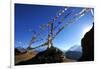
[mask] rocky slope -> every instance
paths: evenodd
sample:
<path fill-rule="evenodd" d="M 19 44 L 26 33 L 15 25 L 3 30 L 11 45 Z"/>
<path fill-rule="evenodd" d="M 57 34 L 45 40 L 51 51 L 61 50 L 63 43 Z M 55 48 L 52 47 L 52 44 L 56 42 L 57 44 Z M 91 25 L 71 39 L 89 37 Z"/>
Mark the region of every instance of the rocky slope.
<path fill-rule="evenodd" d="M 66 59 L 66 58 L 62 51 L 54 47 L 52 47 L 44 51 L 39 53 L 34 57 L 31 59 L 30 60 L 21 62 L 15 65 L 22 65 L 35 64 L 40 64 L 51 63 L 55 63 L 68 62 L 73 62 L 75 60 Z"/>
<path fill-rule="evenodd" d="M 15 49 L 15 65 L 21 62 L 26 61 L 36 56 L 37 52 L 33 51 L 29 51 L 21 52 L 17 49 Z"/>
<path fill-rule="evenodd" d="M 94 59 L 94 24 L 92 28 L 89 32 L 86 33 L 84 37 L 81 41 L 82 50 L 83 52 L 82 57 L 77 61 L 93 61 Z"/>

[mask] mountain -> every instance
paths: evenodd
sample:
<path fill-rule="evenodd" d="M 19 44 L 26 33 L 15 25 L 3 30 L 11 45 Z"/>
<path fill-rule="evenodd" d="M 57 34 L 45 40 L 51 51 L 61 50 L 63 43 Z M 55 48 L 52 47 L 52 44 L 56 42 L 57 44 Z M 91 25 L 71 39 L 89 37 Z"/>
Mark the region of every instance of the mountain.
<path fill-rule="evenodd" d="M 20 53 L 21 53 L 16 47 L 15 49 L 14 52 L 15 50 L 15 55 L 16 55 Z"/>
<path fill-rule="evenodd" d="M 17 47 L 17 48 L 21 53 L 26 52 L 26 49 L 21 47 Z"/>
<path fill-rule="evenodd" d="M 14 52 L 15 50 L 15 55 L 27 52 L 27 50 L 23 48 L 19 47 L 15 48 Z"/>
<path fill-rule="evenodd" d="M 83 52 L 82 57 L 78 61 L 93 61 L 94 60 L 94 25 L 93 25 L 92 29 L 88 32 L 85 35 L 81 41 L 82 51 Z M 93 23 L 94 24 L 94 23 Z"/>
<path fill-rule="evenodd" d="M 73 60 L 77 60 L 81 57 L 82 53 L 83 52 L 75 51 L 68 51 L 64 54 L 66 54 L 66 58 L 72 59 Z"/>
<path fill-rule="evenodd" d="M 70 47 L 68 51 L 75 51 L 82 52 L 82 48 L 81 45 L 73 45 L 75 46 L 71 46 L 71 49 Z"/>
<path fill-rule="evenodd" d="M 78 60 L 82 55 L 82 47 L 79 45 L 75 45 L 73 46 L 69 49 L 69 50 L 65 52 L 66 58 L 68 58 L 74 60 Z"/>

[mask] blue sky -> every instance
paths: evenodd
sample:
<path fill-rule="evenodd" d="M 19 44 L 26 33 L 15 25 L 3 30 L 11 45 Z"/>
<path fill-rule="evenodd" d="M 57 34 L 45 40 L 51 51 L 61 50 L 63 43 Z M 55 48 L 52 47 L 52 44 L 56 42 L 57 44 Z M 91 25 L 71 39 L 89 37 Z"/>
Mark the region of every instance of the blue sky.
<path fill-rule="evenodd" d="M 15 47 L 22 47 L 27 48 L 32 37 L 33 33 L 31 30 L 35 30 L 36 32 L 40 32 L 39 26 L 43 24 L 47 24 L 54 16 L 55 18 L 56 13 L 60 10 L 64 8 L 63 6 L 50 6 L 36 5 L 20 4 L 15 4 Z M 57 47 L 62 50 L 67 50 L 71 47 L 75 45 L 81 45 L 81 39 L 82 39 L 84 35 L 87 31 L 84 34 L 84 31 L 91 28 L 92 26 L 93 21 L 93 17 L 91 13 L 92 12 L 87 12 L 85 15 L 78 20 L 68 26 L 59 33 L 53 41 L 54 46 Z M 73 15 L 82 10 L 84 8 L 74 7 L 69 7 L 67 11 L 64 13 L 67 14 L 73 10 L 72 15 Z M 47 34 L 47 30 L 46 30 L 38 37 L 41 37 L 45 39 L 46 39 Z M 68 17 L 64 20 L 62 24 L 65 24 L 68 20 L 72 19 L 71 18 L 70 14 L 69 17 Z M 45 41 L 46 40 L 42 41 L 36 43 L 32 45 L 34 47 L 38 45 L 39 45 Z M 55 20 L 55 26 L 58 23 L 61 18 L 60 16 L 56 22 Z"/>

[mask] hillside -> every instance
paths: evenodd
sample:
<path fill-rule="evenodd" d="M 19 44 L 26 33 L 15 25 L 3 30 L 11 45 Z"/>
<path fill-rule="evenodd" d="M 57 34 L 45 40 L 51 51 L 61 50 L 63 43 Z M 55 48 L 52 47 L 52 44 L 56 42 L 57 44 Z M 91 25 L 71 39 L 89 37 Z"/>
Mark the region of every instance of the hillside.
<path fill-rule="evenodd" d="M 18 64 L 19 62 L 26 61 L 36 56 L 37 52 L 33 51 L 26 51 L 28 52 L 20 53 L 15 55 L 15 64 Z"/>
<path fill-rule="evenodd" d="M 74 62 L 74 60 L 68 59 L 66 58 L 62 51 L 54 47 L 50 48 L 45 51 L 39 53 L 34 57 L 26 61 L 21 62 L 15 65 L 22 65 L 35 64 L 40 64 L 51 63 L 55 63 L 68 62 Z"/>
<path fill-rule="evenodd" d="M 82 49 L 83 52 L 82 57 L 77 61 L 93 61 L 94 59 L 94 24 L 92 28 L 89 32 L 87 32 L 81 41 Z"/>

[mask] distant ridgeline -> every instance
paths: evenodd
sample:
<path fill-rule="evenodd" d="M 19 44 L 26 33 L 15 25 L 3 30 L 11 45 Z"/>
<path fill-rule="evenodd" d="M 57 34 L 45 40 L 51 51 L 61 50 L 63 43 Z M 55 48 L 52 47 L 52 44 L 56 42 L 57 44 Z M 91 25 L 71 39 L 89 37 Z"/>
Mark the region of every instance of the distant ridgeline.
<path fill-rule="evenodd" d="M 73 59 L 74 60 L 78 60 L 82 55 L 82 47 L 80 46 L 76 46 L 76 45 L 72 47 L 67 51 L 65 53 L 66 58 Z M 71 50 L 72 49 L 74 50 Z"/>

